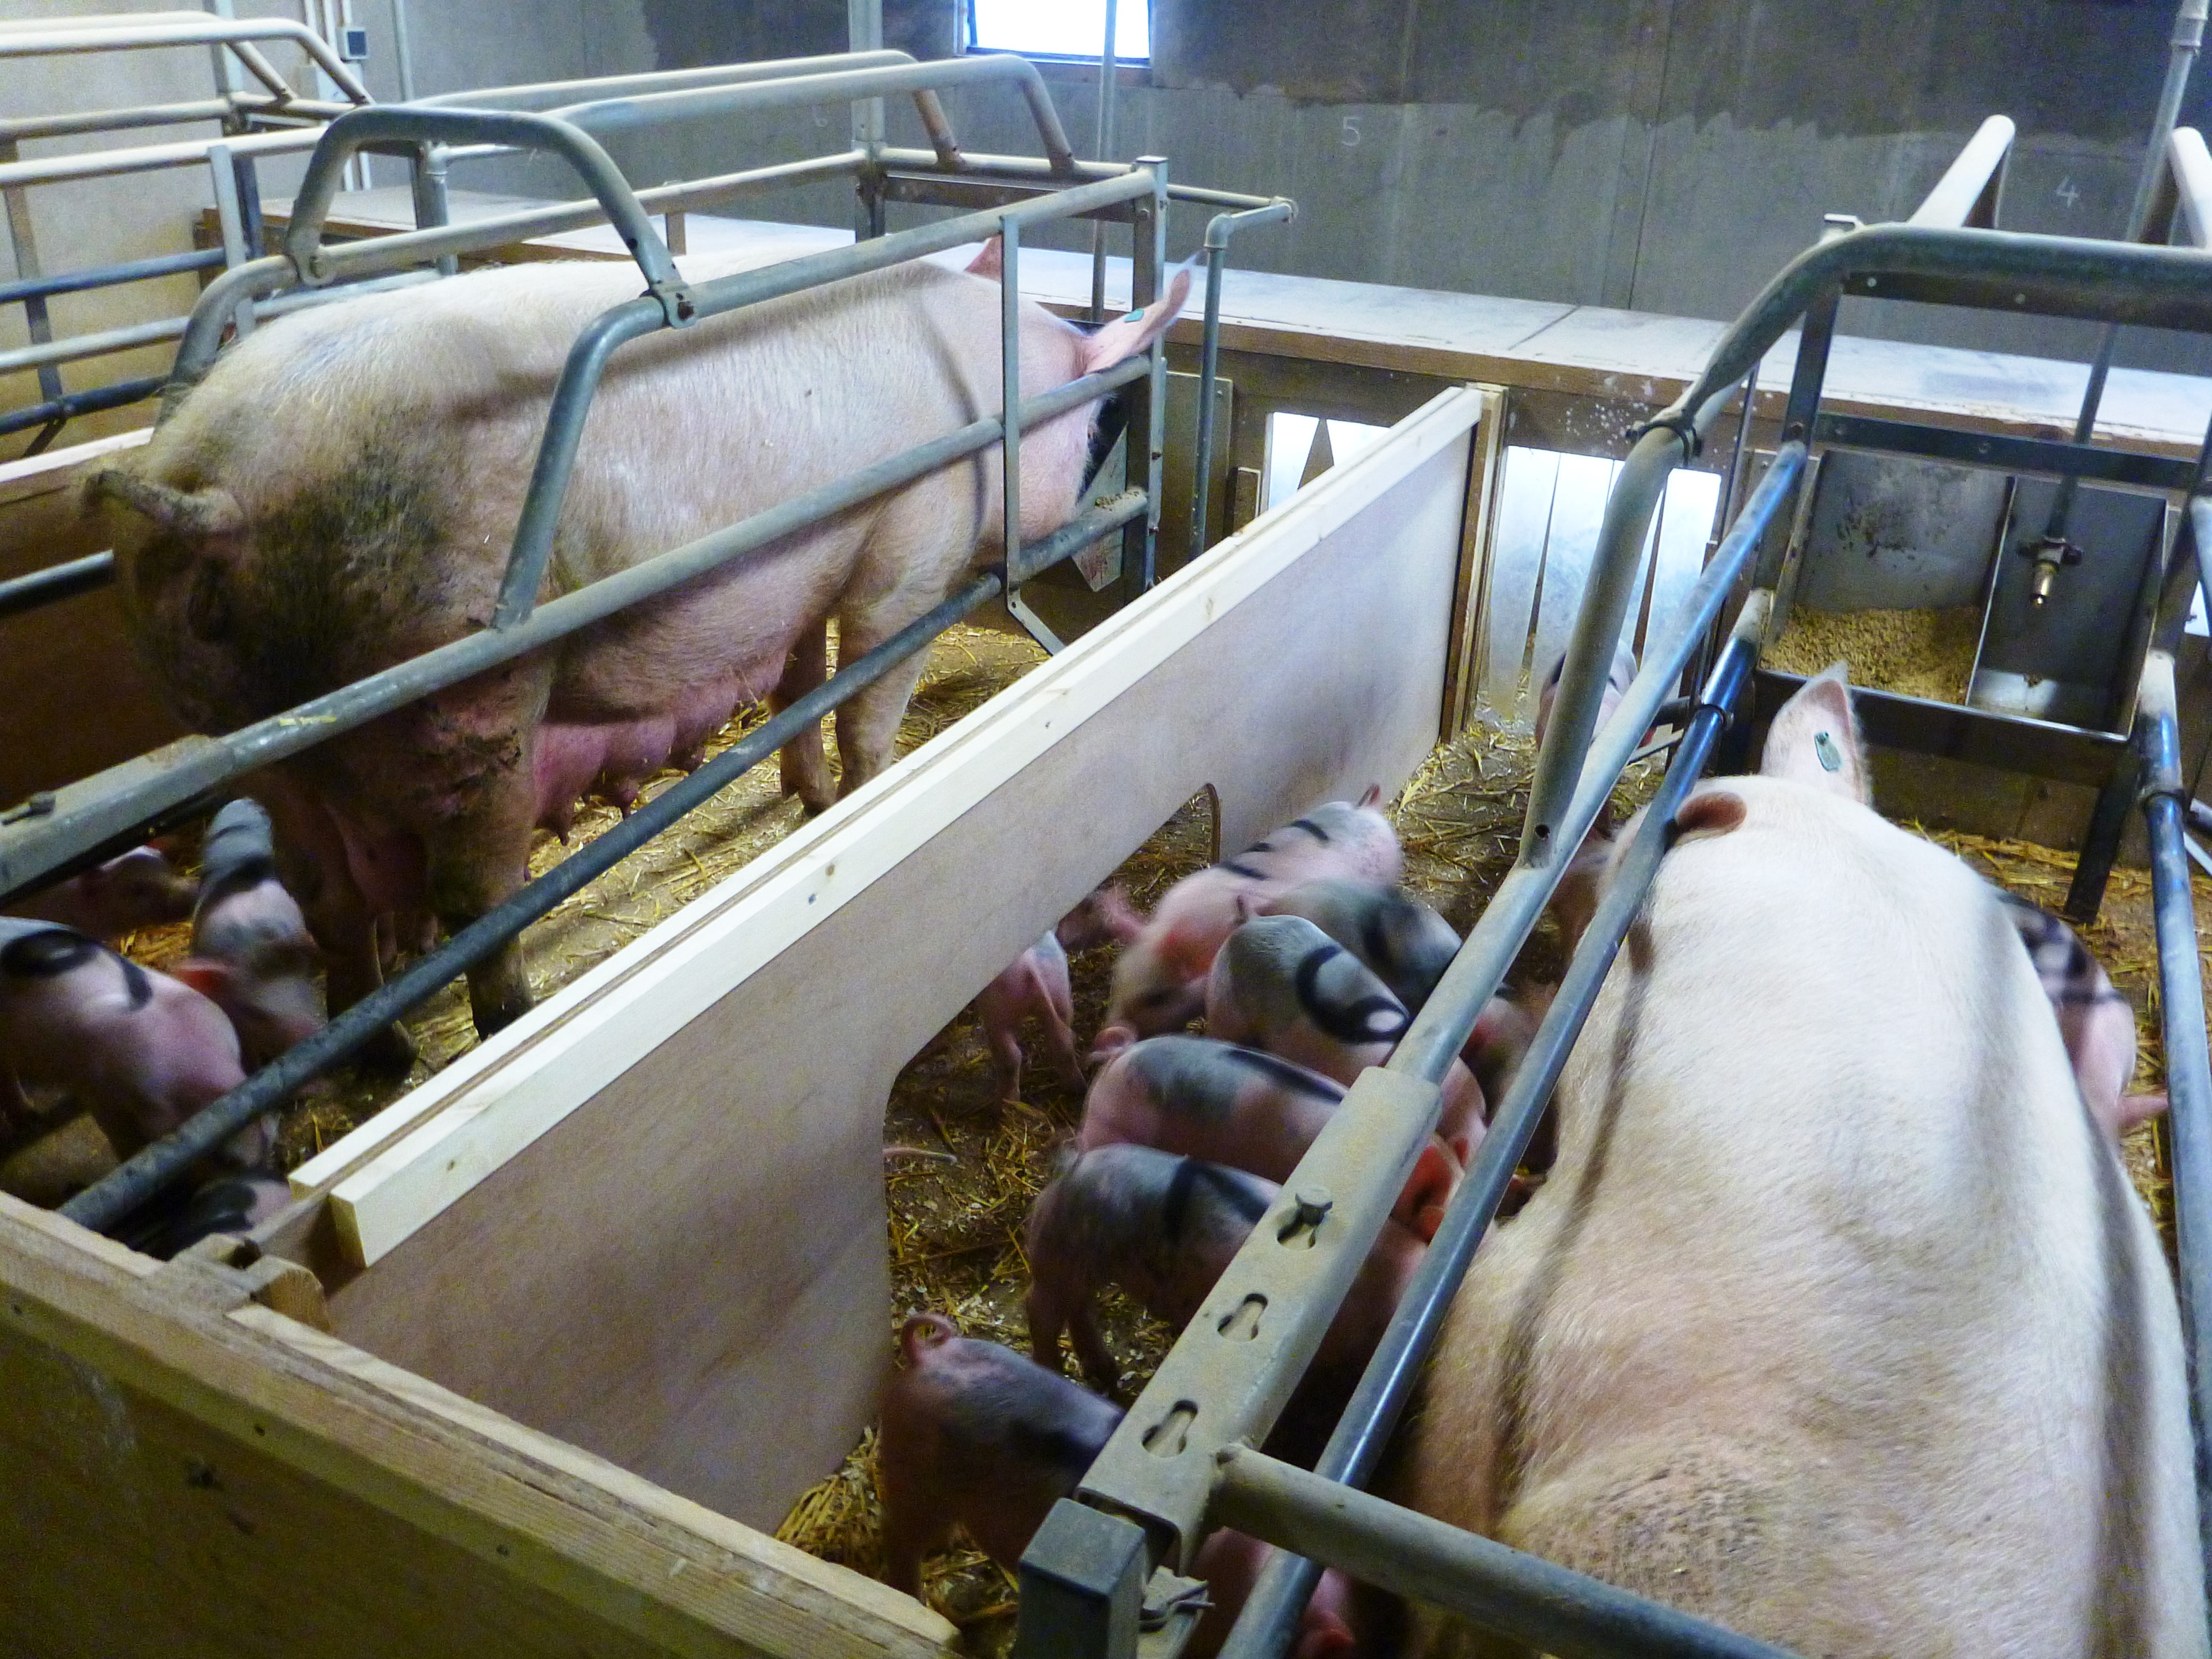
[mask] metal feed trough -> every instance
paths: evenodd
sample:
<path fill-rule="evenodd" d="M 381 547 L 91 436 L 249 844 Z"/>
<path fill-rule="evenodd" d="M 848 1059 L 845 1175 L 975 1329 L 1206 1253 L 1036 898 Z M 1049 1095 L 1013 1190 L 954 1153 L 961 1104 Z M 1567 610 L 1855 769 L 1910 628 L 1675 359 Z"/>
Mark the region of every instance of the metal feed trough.
<path fill-rule="evenodd" d="M 63 1207 L 87 1226 L 113 1227 L 239 1127 L 264 1115 L 599 875 L 986 602 L 1119 530 L 1125 593 L 1152 586 L 1164 447 L 1164 356 L 1158 342 L 1146 355 L 1024 401 L 1018 394 L 1019 256 L 1024 227 L 1079 216 L 1131 225 L 1134 304 L 1158 297 L 1170 199 L 1218 206 L 1208 280 L 1217 288 L 1228 222 L 1288 216 L 1289 203 L 1170 185 L 1162 157 L 1122 165 L 1077 161 L 1034 64 L 1010 56 L 918 64 L 903 52 L 877 52 L 495 90 L 452 102 L 362 107 L 332 122 L 319 141 L 295 204 L 283 254 L 235 265 L 208 287 L 185 328 L 172 387 L 186 388 L 205 374 L 233 321 L 295 297 L 335 297 L 378 283 L 434 280 L 420 264 L 601 219 L 614 225 L 643 274 L 646 293 L 594 319 L 574 344 L 557 382 L 490 627 L 230 734 L 188 738 L 0 814 L 0 900 L 69 872 L 204 806 L 231 781 L 727 564 L 807 526 L 993 446 L 1004 445 L 1006 523 L 1019 526 L 1019 446 L 1024 428 L 1119 390 L 1138 485 L 1090 507 L 1041 541 L 1010 546 L 1005 561 L 662 793 Z M 994 235 L 1004 237 L 1003 363 L 1008 408 L 541 606 L 536 602 L 583 424 L 608 358 L 628 340 Z M 896 150 L 869 137 L 842 154 L 635 192 L 593 135 L 673 121 L 863 100 L 912 94 L 935 151 Z M 854 245 L 694 285 L 684 280 L 650 213 L 808 179 L 838 176 L 856 180 L 867 233 Z M 549 152 L 575 168 L 592 199 L 453 226 L 443 222 L 443 167 L 457 155 Z M 416 230 L 344 245 L 325 243 L 322 229 L 349 160 L 368 149 L 399 152 L 416 163 Z M 1027 100 L 1044 154 L 1041 159 L 963 156 L 934 94 L 979 83 L 1011 85 Z M 0 615 L 29 608 L 112 577 L 88 559 L 0 587 Z M 978 207 L 933 225 L 884 234 L 883 206 L 889 199 Z"/>
<path fill-rule="evenodd" d="M 1823 498 L 1810 487 L 1816 448 L 1849 457 L 1838 478 L 1867 450 L 2149 489 L 2164 525 L 2136 545 L 2083 512 L 2084 567 L 2055 576 L 2054 604 L 2071 585 L 2124 597 L 2123 615 L 2136 620 L 2087 726 L 2030 719 L 1992 696 L 1964 708 L 1858 692 L 1868 737 L 2105 785 L 2083 870 L 2100 888 L 2128 805 L 2144 808 L 2151 848 L 2170 1095 L 2174 1204 L 2202 1514 L 2212 1520 L 2205 1433 L 2212 1423 L 2212 1322 L 2195 1316 L 2212 1289 L 2212 1073 L 2182 826 L 2187 795 L 2179 763 L 2172 653 L 2212 541 L 2212 437 L 2194 465 L 2069 443 L 1985 438 L 1939 428 L 1824 417 L 1820 398 L 1838 298 L 1844 292 L 2197 331 L 2212 331 L 2212 169 L 2197 134 L 2176 131 L 2138 231 L 2163 242 L 2178 209 L 2193 245 L 2186 249 L 2002 233 L 1993 223 L 2009 122 L 1988 125 L 1909 222 L 1849 229 L 1799 256 L 1724 333 L 1694 384 L 1642 429 L 1613 489 L 1547 739 L 1537 762 L 1519 857 L 1388 1064 L 1362 1075 L 1190 1322 L 1071 1499 L 1059 1503 L 1023 1559 L 1018 1654 L 1032 1659 L 1117 1659 L 1176 1651 L 1204 1607 L 1199 1586 L 1179 1574 L 1214 1527 L 1235 1527 L 1276 1546 L 1223 1651 L 1232 1659 L 1271 1659 L 1287 1650 L 1323 1564 L 1444 1609 L 1555 1656 L 1778 1656 L 1778 1649 L 1364 1493 L 1370 1479 L 1664 850 L 1672 811 L 1698 778 L 1754 682 L 1795 686 L 1756 667 L 1778 615 L 1776 581 L 1793 574 L 1806 604 L 1832 574 L 1801 532 Z M 1438 1115 L 1438 1086 L 1646 731 L 1702 659 L 1666 778 L 1373 1359 L 1312 1473 L 1256 1452 L 1311 1358 Z M 1717 416 L 1790 326 L 1802 326 L 1781 442 L 1675 617 L 1654 624 L 1643 668 L 1604 730 L 1592 732 L 1650 522 L 1670 472 L 1693 457 Z M 1893 604 L 1907 572 L 1883 571 L 1882 600 Z M 1793 519 L 1801 528 L 1796 570 L 1784 558 Z M 2016 670 L 1984 641 L 1991 674 Z M 1966 560 L 1996 560 L 1993 535 Z"/>

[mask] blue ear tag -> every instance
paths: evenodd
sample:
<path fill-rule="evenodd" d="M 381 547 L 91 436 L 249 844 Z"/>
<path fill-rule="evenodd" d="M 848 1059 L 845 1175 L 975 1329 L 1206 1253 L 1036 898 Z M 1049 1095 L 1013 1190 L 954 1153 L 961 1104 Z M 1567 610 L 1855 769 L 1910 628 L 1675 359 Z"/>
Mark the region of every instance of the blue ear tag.
<path fill-rule="evenodd" d="M 1817 755 L 1824 769 L 1832 773 L 1839 770 L 1842 765 L 1842 758 L 1838 747 L 1828 732 L 1821 731 L 1815 733 L 1814 744 Z"/>

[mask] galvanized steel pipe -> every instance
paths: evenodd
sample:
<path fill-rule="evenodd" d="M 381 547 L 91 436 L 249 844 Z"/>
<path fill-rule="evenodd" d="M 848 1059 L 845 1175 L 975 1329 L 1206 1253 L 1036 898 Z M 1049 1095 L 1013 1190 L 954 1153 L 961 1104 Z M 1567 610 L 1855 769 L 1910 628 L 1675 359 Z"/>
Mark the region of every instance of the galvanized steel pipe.
<path fill-rule="evenodd" d="M 1228 244 L 1237 231 L 1267 223 L 1295 222 L 1296 204 L 1287 198 L 1277 198 L 1266 205 L 1242 211 L 1218 213 L 1210 220 L 1202 241 L 1206 258 L 1206 283 L 1201 346 L 1194 495 L 1188 543 L 1188 556 L 1194 559 L 1205 551 L 1216 419 L 1214 391 L 1218 374 L 1221 283 Z"/>

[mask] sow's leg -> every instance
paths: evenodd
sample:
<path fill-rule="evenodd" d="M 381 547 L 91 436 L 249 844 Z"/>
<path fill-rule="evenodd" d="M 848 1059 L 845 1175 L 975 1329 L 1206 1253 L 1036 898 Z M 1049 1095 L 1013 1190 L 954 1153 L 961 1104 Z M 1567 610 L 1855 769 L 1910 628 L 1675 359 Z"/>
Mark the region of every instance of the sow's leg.
<path fill-rule="evenodd" d="M 829 770 L 820 724 L 817 720 L 779 751 L 782 792 L 798 796 L 808 814 L 820 813 L 836 801 L 837 792 Z M 782 676 L 769 699 L 771 709 L 778 714 L 824 683 L 827 672 L 826 620 L 818 620 L 802 629 L 792 649 Z"/>

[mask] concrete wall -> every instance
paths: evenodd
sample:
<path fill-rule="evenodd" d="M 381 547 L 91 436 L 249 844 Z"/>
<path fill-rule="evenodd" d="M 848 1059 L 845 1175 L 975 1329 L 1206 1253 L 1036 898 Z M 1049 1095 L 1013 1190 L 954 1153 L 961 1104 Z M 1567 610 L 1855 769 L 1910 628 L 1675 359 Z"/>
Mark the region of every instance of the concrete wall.
<path fill-rule="evenodd" d="M 1297 198 L 1301 219 L 1240 242 L 1237 261 L 1271 270 L 1720 318 L 1729 316 L 1836 210 L 1878 220 L 1907 211 L 1985 113 L 2008 112 L 2022 129 L 2004 210 L 2014 228 L 2113 234 L 2123 223 L 2165 58 L 2169 0 L 1348 0 L 1333 7 L 1258 0 L 1154 0 L 1155 62 L 1122 77 L 1118 155 L 1164 154 L 1191 180 Z M 846 39 L 843 0 L 409 0 L 418 91 L 839 50 Z M 209 191 L 197 170 L 63 187 L 33 194 L 33 217 L 49 270 L 183 249 Z M 210 87 L 206 55 L 187 50 L 12 65 L 0 82 L 0 113 L 26 113 L 198 95 Z M 640 184 L 817 153 L 843 143 L 848 118 L 834 110 L 777 116 L 742 134 L 702 126 L 620 149 Z M 2089 327 L 1850 301 L 1847 331 L 2055 356 L 2087 356 Z M 189 277 L 56 301 L 57 322 L 87 330 L 184 309 L 194 289 Z M 969 148 L 1035 152 L 1018 100 L 996 91 L 947 100 Z M 886 0 L 886 40 L 927 57 L 955 49 L 961 0 Z M 1047 71 L 1068 129 L 1086 151 L 1096 114 L 1096 70 L 1060 65 Z M 378 97 L 398 95 L 391 0 L 355 0 L 373 45 L 366 76 Z M 2212 348 L 2139 330 L 2127 337 L 2124 362 L 2212 373 Z M 747 211 L 815 222 L 850 223 L 849 192 L 820 185 L 768 199 Z M 456 174 L 462 186 L 572 194 L 558 168 L 501 161 Z M 0 20 L 159 9 L 181 0 L 0 0 Z M 159 349 L 64 371 L 72 387 L 159 370 Z M 2207 74 L 2199 73 L 2183 119 L 2212 120 Z M 1179 209 L 1171 246 L 1194 246 L 1203 216 Z M 142 410 L 73 425 L 72 436 L 143 421 Z M 0 307 L 0 343 L 21 341 L 21 311 Z M 35 396 L 28 376 L 0 382 L 8 405 Z M 240 11 L 287 13 L 298 0 L 241 0 Z M 921 142 L 909 112 L 893 106 L 893 133 Z M 30 146 L 35 155 L 104 142 L 80 138 Z M 293 169 L 271 167 L 268 188 L 283 194 Z"/>

